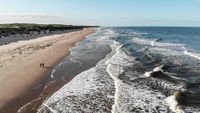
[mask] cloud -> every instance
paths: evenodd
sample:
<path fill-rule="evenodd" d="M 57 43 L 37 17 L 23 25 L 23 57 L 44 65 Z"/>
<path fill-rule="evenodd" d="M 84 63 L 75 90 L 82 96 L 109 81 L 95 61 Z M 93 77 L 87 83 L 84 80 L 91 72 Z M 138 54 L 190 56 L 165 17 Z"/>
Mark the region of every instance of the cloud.
<path fill-rule="evenodd" d="M 62 16 L 53 15 L 45 14 L 38 14 L 34 13 L 30 14 L 26 13 L 28 14 L 24 13 L 18 13 L 20 14 L 12 13 L 8 13 L 4 14 L 0 13 L 0 18 L 62 18 Z"/>
<path fill-rule="evenodd" d="M 51 23 L 65 23 L 67 18 L 59 15 L 41 14 L 33 13 L 21 13 L 17 14 L 12 13 L 8 14 L 10 13 L 3 14 L 5 13 L 0 13 L 0 23 L 42 23 L 46 24 Z"/>

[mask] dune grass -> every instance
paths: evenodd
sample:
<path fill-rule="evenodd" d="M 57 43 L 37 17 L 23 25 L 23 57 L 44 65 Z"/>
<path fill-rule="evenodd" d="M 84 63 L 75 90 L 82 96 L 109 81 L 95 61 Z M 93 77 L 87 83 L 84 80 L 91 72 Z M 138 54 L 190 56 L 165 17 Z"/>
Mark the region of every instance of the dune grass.
<path fill-rule="evenodd" d="M 21 34 L 30 34 L 32 32 L 37 32 L 41 33 L 39 32 L 47 33 L 53 31 L 71 30 L 76 29 L 81 29 L 86 27 L 90 27 L 88 26 L 74 26 L 70 25 L 54 24 L 34 24 L 18 23 L 14 23 L 12 24 L 0 24 L 0 37 L 4 36 L 5 37 L 12 35 Z"/>

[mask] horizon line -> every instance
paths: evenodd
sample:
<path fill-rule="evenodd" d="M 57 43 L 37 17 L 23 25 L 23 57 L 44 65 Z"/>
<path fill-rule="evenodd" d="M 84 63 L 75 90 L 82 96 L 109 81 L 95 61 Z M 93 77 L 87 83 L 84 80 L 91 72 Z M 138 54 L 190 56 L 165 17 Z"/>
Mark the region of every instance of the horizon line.
<path fill-rule="evenodd" d="M 194 26 L 180 25 L 181 26 L 173 25 L 132 25 L 128 26 L 124 25 L 115 25 L 111 26 L 101 25 L 91 25 L 77 24 L 72 24 L 58 23 L 38 23 L 30 22 L 26 23 L 25 21 L 25 23 L 21 22 L 9 22 L 7 23 L 0 23 L 0 25 L 5 24 L 48 24 L 46 25 L 50 24 L 48 25 L 55 24 L 65 25 L 80 26 L 90 26 L 105 27 L 200 27 L 200 26 Z"/>

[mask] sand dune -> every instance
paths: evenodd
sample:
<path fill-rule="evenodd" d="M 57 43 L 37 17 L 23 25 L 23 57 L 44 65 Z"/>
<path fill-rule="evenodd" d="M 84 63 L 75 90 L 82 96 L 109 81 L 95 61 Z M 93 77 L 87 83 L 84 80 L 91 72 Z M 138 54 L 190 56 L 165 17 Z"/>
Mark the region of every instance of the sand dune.
<path fill-rule="evenodd" d="M 51 68 L 42 68 L 40 67 L 40 63 L 44 63 L 46 67 L 52 67 L 68 54 L 69 54 L 69 48 L 71 48 L 78 41 L 83 40 L 85 36 L 89 34 L 94 32 L 94 30 L 89 28 L 81 31 L 73 32 L 59 35 L 47 36 L 35 39 L 24 41 L 15 42 L 8 45 L 0 46 L 0 84 L 1 82 L 0 89 L 0 108 L 4 106 L 10 101 L 18 96 L 35 84 L 44 77 L 46 72 L 47 73 L 50 69 Z"/>

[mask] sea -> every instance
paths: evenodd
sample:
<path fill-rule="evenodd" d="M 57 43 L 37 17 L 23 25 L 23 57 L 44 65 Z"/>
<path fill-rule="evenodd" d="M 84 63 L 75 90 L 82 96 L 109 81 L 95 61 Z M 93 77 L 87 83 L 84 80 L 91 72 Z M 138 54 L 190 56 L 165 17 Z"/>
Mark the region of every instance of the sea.
<path fill-rule="evenodd" d="M 72 60 L 77 63 L 77 67 L 83 64 L 77 59 L 86 58 L 87 56 L 87 63 L 98 58 L 98 62 L 92 67 L 82 72 L 75 77 L 52 95 L 51 97 L 47 98 L 38 110 L 38 113 L 44 113 L 48 112 L 57 113 L 118 113 L 200 113 L 200 27 L 112 27 L 107 28 L 96 28 L 96 33 L 87 36 L 85 40 L 79 43 L 77 43 L 75 47 L 71 49 L 71 53 L 78 58 Z M 105 57 L 99 57 L 101 53 L 105 50 L 107 51 Z M 62 63 L 60 63 L 53 71 L 55 74 L 57 68 L 61 67 Z M 61 71 L 67 71 L 67 67 L 62 67 Z M 58 75 L 54 74 L 51 74 L 52 79 Z M 84 52 L 89 51 L 94 50 L 91 52 Z"/>

